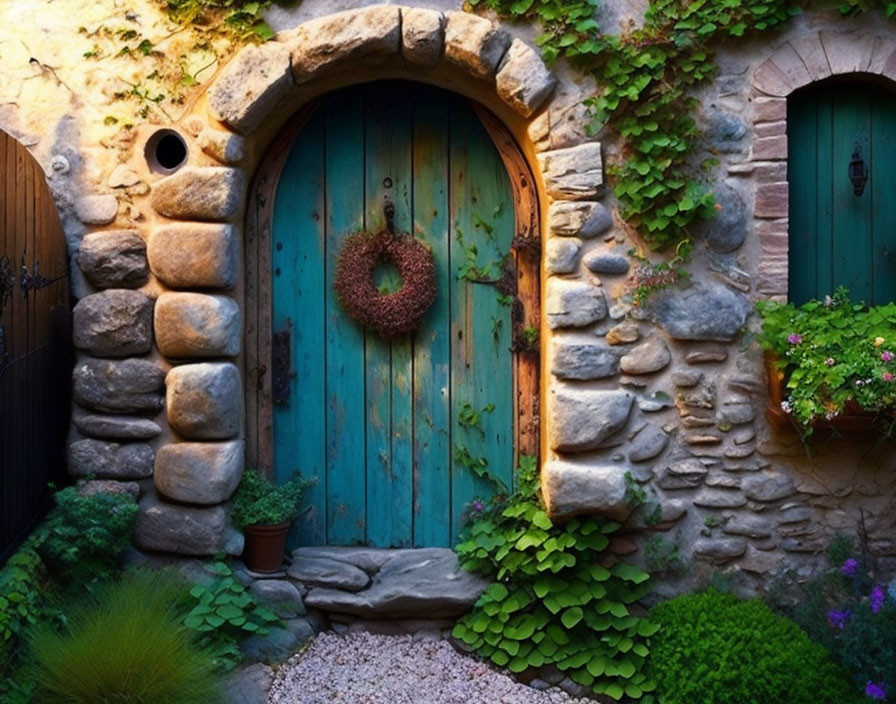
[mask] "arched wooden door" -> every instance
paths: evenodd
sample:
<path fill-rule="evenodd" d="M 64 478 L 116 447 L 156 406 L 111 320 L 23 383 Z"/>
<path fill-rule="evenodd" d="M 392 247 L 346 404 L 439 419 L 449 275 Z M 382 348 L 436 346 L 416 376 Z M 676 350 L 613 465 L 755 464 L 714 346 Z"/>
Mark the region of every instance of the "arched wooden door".
<path fill-rule="evenodd" d="M 885 85 L 836 79 L 807 87 L 788 98 L 788 177 L 790 185 L 789 300 L 798 303 L 825 296 L 841 285 L 849 287 L 853 299 L 879 305 L 896 299 L 896 94 Z M 850 180 L 851 161 L 854 176 L 862 174 L 863 165 L 868 177 L 863 186 Z"/>
<path fill-rule="evenodd" d="M 282 481 L 296 471 L 316 479 L 296 537 L 304 544 L 363 544 L 382 547 L 445 546 L 453 543 L 468 505 L 511 487 L 522 422 L 532 425 L 535 389 L 532 359 L 521 376 L 518 343 L 536 313 L 515 294 L 523 273 L 529 298 L 537 301 L 537 264 L 524 271 L 513 245 L 519 232 L 532 239 L 534 215 L 519 229 L 519 178 L 531 192 L 531 177 L 508 174 L 504 159 L 469 101 L 445 91 L 407 82 L 380 82 L 349 88 L 327 96 L 310 115 L 290 148 L 276 188 L 271 225 L 271 271 L 273 350 L 273 474 Z M 358 325 L 340 306 L 332 288 L 341 244 L 353 233 L 385 228 L 384 204 L 394 205 L 394 231 L 412 233 L 434 251 L 438 281 L 438 297 L 415 335 L 389 343 Z M 401 280 L 385 268 L 378 284 L 394 290 Z M 518 396 L 525 395 L 528 418 L 521 422 Z M 535 447 L 531 426 L 525 444 Z M 283 374 L 286 359 L 292 374 Z M 534 214 L 534 199 L 526 199 Z"/>
<path fill-rule="evenodd" d="M 61 224 L 41 167 L 22 144 L 0 130 L 0 565 L 26 535 L 48 503 L 50 482 L 66 478 L 64 443 L 70 409 L 71 363 L 71 335 L 69 321 L 69 287 L 67 250 Z"/>

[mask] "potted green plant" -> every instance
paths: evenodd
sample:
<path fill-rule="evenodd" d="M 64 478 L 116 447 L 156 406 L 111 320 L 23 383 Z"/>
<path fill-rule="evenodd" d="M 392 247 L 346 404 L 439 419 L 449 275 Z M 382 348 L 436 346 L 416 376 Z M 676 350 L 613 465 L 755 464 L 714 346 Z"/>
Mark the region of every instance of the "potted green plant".
<path fill-rule="evenodd" d="M 277 486 L 256 470 L 250 469 L 245 472 L 235 493 L 231 518 L 234 525 L 243 530 L 245 541 L 243 556 L 248 569 L 257 572 L 273 572 L 279 569 L 283 561 L 286 541 L 292 521 L 297 515 L 305 491 L 313 482 L 296 475 L 290 481 Z"/>
<path fill-rule="evenodd" d="M 767 417 L 774 425 L 795 427 L 806 436 L 819 427 L 847 430 L 866 429 L 883 421 L 892 421 L 896 412 L 896 303 L 870 307 L 851 301 L 847 288 L 840 287 L 834 295 L 821 300 L 811 300 L 799 306 L 790 303 L 758 302 L 757 307 L 763 323 L 758 342 L 765 352 L 770 385 Z"/>

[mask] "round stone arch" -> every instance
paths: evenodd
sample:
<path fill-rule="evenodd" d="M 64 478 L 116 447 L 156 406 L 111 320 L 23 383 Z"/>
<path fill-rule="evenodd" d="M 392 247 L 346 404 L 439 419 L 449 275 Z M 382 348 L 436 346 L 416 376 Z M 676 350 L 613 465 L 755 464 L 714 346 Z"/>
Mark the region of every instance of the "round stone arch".
<path fill-rule="evenodd" d="M 787 179 L 788 155 L 787 130 L 787 97 L 798 89 L 833 76 L 860 74 L 880 76 L 896 82 L 896 40 L 860 31 L 843 33 L 820 31 L 800 36 L 782 44 L 753 72 L 753 138 L 748 169 L 752 172 L 755 182 L 754 216 L 760 249 L 758 267 L 757 294 L 781 302 L 787 300 L 788 286 L 789 184 Z"/>
<path fill-rule="evenodd" d="M 214 506 L 228 500 L 246 458 L 247 418 L 256 418 L 257 407 L 242 408 L 244 387 L 258 388 L 260 376 L 268 373 L 267 364 L 242 344 L 258 323 L 258 310 L 271 302 L 241 276 L 241 253 L 259 247 L 258 233 L 270 224 L 246 219 L 248 184 L 264 181 L 263 160 L 285 123 L 321 94 L 352 84 L 383 79 L 406 79 L 429 83 L 467 96 L 491 110 L 515 142 L 533 179 L 544 234 L 540 297 L 541 366 L 550 369 L 554 333 L 588 325 L 607 313 L 600 281 L 581 270 L 577 246 L 608 231 L 614 221 L 602 203 L 601 146 L 587 135 L 582 89 L 572 82 L 558 82 L 532 47 L 489 20 L 465 12 L 446 12 L 391 5 L 378 5 L 320 17 L 278 34 L 272 42 L 244 48 L 227 64 L 181 125 L 202 152 L 184 167 L 154 183 L 150 202 L 156 213 L 172 221 L 156 225 L 148 236 L 148 259 L 162 290 L 155 306 L 155 340 L 160 353 L 177 366 L 168 374 L 166 411 L 173 441 L 158 448 L 154 480 L 160 493 L 181 503 Z M 617 515 L 624 505 L 625 484 L 622 469 L 599 482 L 593 502 L 584 500 L 567 475 L 583 469 L 562 460 L 566 442 L 551 429 L 569 423 L 567 407 L 550 403 L 564 384 L 542 374 L 539 397 L 550 401 L 532 410 L 540 420 L 545 489 L 551 511 L 558 515 L 605 509 Z M 202 555 L 216 551 L 222 542 L 206 535 L 201 545 L 183 545 L 189 536 L 182 534 L 175 551 Z M 159 522 L 180 520 L 177 512 L 204 510 L 168 504 L 156 513 Z"/>

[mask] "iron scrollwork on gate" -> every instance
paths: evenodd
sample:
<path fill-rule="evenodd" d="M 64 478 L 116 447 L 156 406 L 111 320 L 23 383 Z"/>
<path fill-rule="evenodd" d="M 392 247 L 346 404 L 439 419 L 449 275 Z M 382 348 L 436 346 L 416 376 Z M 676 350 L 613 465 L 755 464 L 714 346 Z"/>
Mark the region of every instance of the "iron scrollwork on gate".
<path fill-rule="evenodd" d="M 14 269 L 9 257 L 4 255 L 0 259 L 0 314 L 4 310 L 11 298 L 16 281 Z"/>
<path fill-rule="evenodd" d="M 273 334 L 271 347 L 272 363 L 272 396 L 274 404 L 283 406 L 288 405 L 291 393 L 291 380 L 297 375 L 291 368 L 291 337 L 292 323 L 291 319 L 287 317 L 284 327 Z"/>
<path fill-rule="evenodd" d="M 0 377 L 2 377 L 7 369 L 12 365 L 12 361 L 8 352 L 5 341 L 5 332 L 3 326 L 0 324 Z"/>
<path fill-rule="evenodd" d="M 23 292 L 24 297 L 27 298 L 29 291 L 41 289 L 49 285 L 51 281 L 40 274 L 39 267 L 39 262 L 35 261 L 33 267 L 33 272 L 29 272 L 23 255 L 21 262 L 21 271 L 20 286 Z"/>

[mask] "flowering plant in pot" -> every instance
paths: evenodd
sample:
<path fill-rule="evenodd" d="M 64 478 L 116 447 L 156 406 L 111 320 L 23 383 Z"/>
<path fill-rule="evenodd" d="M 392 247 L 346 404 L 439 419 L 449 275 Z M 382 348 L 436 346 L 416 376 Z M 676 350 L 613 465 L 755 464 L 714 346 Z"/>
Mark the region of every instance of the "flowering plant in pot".
<path fill-rule="evenodd" d="M 256 572 L 274 572 L 281 566 L 287 537 L 293 519 L 297 515 L 305 490 L 314 482 L 296 475 L 285 484 L 275 485 L 257 470 L 251 469 L 245 472 L 235 493 L 231 518 L 234 525 L 243 530 L 245 537 L 244 559 L 248 568 Z"/>
<path fill-rule="evenodd" d="M 896 303 L 870 307 L 850 301 L 848 289 L 841 287 L 833 295 L 821 300 L 811 300 L 801 306 L 763 301 L 756 304 L 763 323 L 758 343 L 765 350 L 770 382 L 770 402 L 767 413 L 770 421 L 777 423 L 793 423 L 806 436 L 816 427 L 848 429 L 867 428 L 880 421 L 893 419 L 896 408 Z"/>

